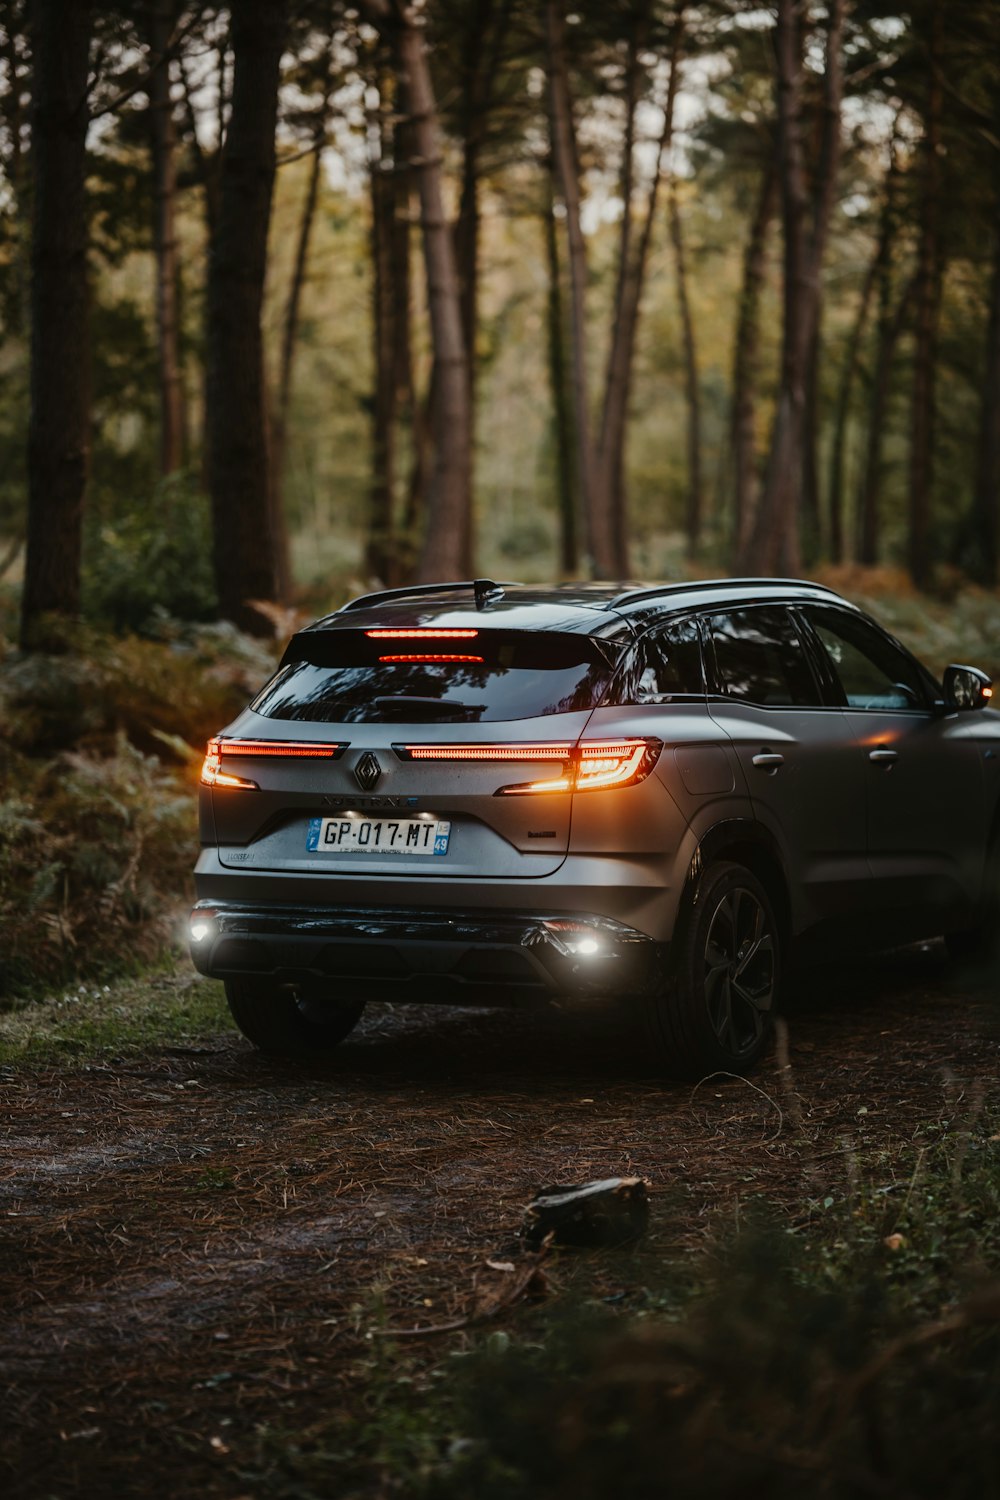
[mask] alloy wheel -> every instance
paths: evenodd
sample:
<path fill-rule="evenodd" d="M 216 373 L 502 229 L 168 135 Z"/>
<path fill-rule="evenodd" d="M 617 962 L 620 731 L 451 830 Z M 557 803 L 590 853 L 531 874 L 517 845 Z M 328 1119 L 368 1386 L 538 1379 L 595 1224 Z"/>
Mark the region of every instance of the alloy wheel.
<path fill-rule="evenodd" d="M 774 999 L 776 969 L 775 958 L 775 939 L 769 915 L 753 891 L 739 886 L 722 895 L 708 925 L 704 956 L 704 993 L 710 1023 L 720 1046 L 736 1060 L 754 1051 L 768 1023 Z"/>

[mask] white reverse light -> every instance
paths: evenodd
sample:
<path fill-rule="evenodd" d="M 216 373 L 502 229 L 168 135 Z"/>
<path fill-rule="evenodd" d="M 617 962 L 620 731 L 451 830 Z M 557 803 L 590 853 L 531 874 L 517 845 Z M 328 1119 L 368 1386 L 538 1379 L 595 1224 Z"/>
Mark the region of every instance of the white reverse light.
<path fill-rule="evenodd" d="M 580 956 L 592 956 L 600 952 L 600 944 L 594 937 L 586 937 L 576 942 L 571 942 L 567 945 Z"/>

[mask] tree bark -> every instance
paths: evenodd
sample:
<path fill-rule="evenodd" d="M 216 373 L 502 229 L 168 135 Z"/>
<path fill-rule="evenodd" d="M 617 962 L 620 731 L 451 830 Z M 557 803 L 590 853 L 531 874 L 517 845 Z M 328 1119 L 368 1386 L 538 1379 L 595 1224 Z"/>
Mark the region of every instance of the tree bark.
<path fill-rule="evenodd" d="M 370 577 L 388 585 L 392 571 L 396 414 L 397 395 L 393 284 L 393 242 L 395 207 L 395 165 L 387 146 L 389 132 L 386 77 L 380 77 L 378 85 L 379 101 L 373 122 L 375 146 L 370 163 L 372 294 L 372 333 L 374 384 L 372 403 L 372 466 L 366 550 L 366 571 Z"/>
<path fill-rule="evenodd" d="M 293 266 L 283 319 L 277 394 L 271 426 L 270 483 L 269 501 L 277 593 L 280 601 L 288 601 L 293 585 L 287 517 L 284 501 L 284 486 L 288 425 L 294 364 L 311 239 L 319 194 L 332 82 L 332 55 L 328 48 L 323 94 L 313 125 L 309 173 L 299 222 Z"/>
<path fill-rule="evenodd" d="M 549 193 L 544 225 L 548 274 L 547 315 L 547 347 L 557 483 L 560 570 L 564 578 L 574 578 L 579 568 L 579 544 L 576 493 L 573 470 L 574 436 L 566 364 L 566 336 L 562 273 L 554 212 L 555 198 L 552 163 L 550 158 L 548 175 Z"/>
<path fill-rule="evenodd" d="M 272 628 L 253 602 L 274 600 L 277 594 L 270 504 L 268 427 L 264 380 L 261 320 L 266 264 L 267 241 L 275 166 L 275 134 L 280 65 L 285 33 L 285 0 L 244 0 L 234 8 L 232 27 L 233 69 L 232 102 L 221 166 L 218 217 L 211 250 L 208 283 L 208 360 L 206 390 L 206 431 L 213 524 L 215 574 L 221 614 L 247 630 L 267 634 Z"/>
<path fill-rule="evenodd" d="M 672 182 L 669 207 L 670 230 L 675 260 L 677 299 L 683 339 L 687 417 L 688 490 L 685 511 L 685 529 L 688 557 L 695 558 L 700 543 L 702 522 L 701 418 L 700 382 L 695 334 L 688 292 L 686 261 L 682 227 L 677 200 L 676 187 Z"/>
<path fill-rule="evenodd" d="M 664 162 L 670 151 L 676 97 L 680 72 L 680 53 L 683 39 L 684 11 L 682 6 L 673 29 L 668 90 L 652 179 L 648 189 L 644 216 L 637 243 L 620 270 L 618 293 L 613 318 L 602 411 L 602 422 L 596 459 L 595 506 L 610 515 L 613 546 L 613 573 L 621 579 L 629 575 L 627 500 L 624 479 L 625 439 L 640 310 L 653 226 L 655 222 Z M 621 253 L 628 253 L 631 234 L 622 238 Z"/>
<path fill-rule="evenodd" d="M 766 267 L 766 241 L 777 204 L 777 177 L 772 159 L 765 170 L 744 256 L 743 273 L 735 344 L 732 383 L 733 392 L 731 422 L 734 475 L 733 549 L 736 560 L 744 556 L 755 519 L 757 498 L 756 409 L 756 388 L 759 372 L 759 305 Z"/>
<path fill-rule="evenodd" d="M 160 409 L 160 471 L 167 476 L 181 468 L 185 462 L 186 432 L 184 391 L 179 348 L 178 290 L 179 262 L 175 219 L 177 190 L 176 139 L 169 63 L 163 60 L 170 43 L 173 21 L 170 0 L 156 0 L 150 16 L 150 47 L 152 66 L 149 80 L 150 126 L 152 151 L 154 208 L 154 253 L 156 269 L 156 299 Z"/>
<path fill-rule="evenodd" d="M 910 437 L 908 566 L 916 586 L 924 589 L 931 580 L 930 511 L 933 477 L 936 400 L 936 367 L 942 272 L 940 225 L 942 172 L 940 163 L 942 99 L 941 71 L 942 17 L 940 0 L 930 0 L 926 110 L 921 148 L 923 159 L 915 300 L 915 338 Z"/>
<path fill-rule="evenodd" d="M 870 264 L 863 284 L 842 367 L 837 396 L 830 460 L 828 487 L 829 552 L 832 563 L 840 564 L 845 560 L 844 495 L 844 468 L 846 440 L 854 381 L 872 298 L 879 274 L 879 263 L 877 254 Z"/>
<path fill-rule="evenodd" d="M 12 264 L 15 293 L 11 300 L 9 314 L 11 332 L 20 335 L 30 322 L 30 224 L 28 178 L 29 161 L 22 134 L 25 117 L 29 112 L 24 105 L 25 89 L 30 83 L 30 69 L 26 38 L 28 27 L 27 0 L 9 0 L 6 8 L 6 22 L 0 34 L 0 44 L 7 71 L 7 87 L 0 101 L 0 109 L 6 125 L 9 153 L 4 168 L 13 201 L 9 222 L 11 240 L 10 259 Z"/>
<path fill-rule="evenodd" d="M 866 448 L 861 491 L 858 504 L 858 561 L 865 566 L 874 566 L 879 562 L 880 539 L 880 497 L 882 478 L 882 447 L 895 351 L 912 303 L 916 283 L 911 281 L 903 291 L 894 311 L 892 307 L 892 287 L 891 268 L 887 260 L 880 273 L 879 313 L 875 363 L 871 384 Z"/>
<path fill-rule="evenodd" d="M 46 616 L 75 616 L 79 610 L 83 502 L 88 468 L 90 409 L 88 318 L 86 166 L 88 67 L 92 14 L 88 0 L 67 7 L 56 0 L 35 0 L 33 128 L 34 191 L 31 255 L 31 360 L 28 447 L 28 527 L 20 638 L 26 650 L 46 644 Z"/>
<path fill-rule="evenodd" d="M 844 461 L 853 387 L 872 300 L 877 290 L 879 294 L 879 322 L 880 332 L 878 360 L 882 359 L 882 334 L 892 327 L 893 317 L 891 307 L 892 284 L 891 263 L 896 226 L 896 202 L 898 178 L 898 165 L 894 137 L 890 146 L 884 198 L 875 250 L 864 280 L 839 382 L 830 459 L 828 506 L 831 558 L 836 564 L 844 561 L 846 531 L 844 523 Z M 891 361 L 896 339 L 894 335 L 886 357 Z M 876 472 L 880 455 L 876 452 L 874 461 Z M 883 378 L 889 377 L 887 366 L 882 372 Z"/>
<path fill-rule="evenodd" d="M 793 575 L 800 571 L 799 506 L 804 450 L 809 355 L 819 324 L 819 281 L 835 191 L 841 151 L 841 107 L 843 80 L 841 46 L 846 0 L 831 0 L 827 35 L 822 138 L 811 217 L 802 138 L 801 98 L 802 42 L 797 0 L 778 0 L 775 40 L 779 131 L 779 159 L 784 237 L 783 321 L 781 374 L 764 489 L 748 551 L 748 568 L 763 574 L 784 571 Z"/>
<path fill-rule="evenodd" d="M 617 571 L 612 520 L 600 486 L 595 481 L 588 392 L 586 302 L 587 258 L 581 223 L 579 170 L 569 85 L 564 0 L 546 0 L 546 23 L 549 88 L 551 149 L 564 210 L 568 251 L 573 407 L 577 454 L 577 476 L 588 568 L 593 577 L 611 577 Z"/>
<path fill-rule="evenodd" d="M 1000 189 L 995 200 L 993 260 L 985 371 L 982 399 L 978 448 L 976 489 L 973 512 L 973 531 L 976 547 L 975 569 L 979 581 L 991 587 L 996 585 L 998 573 L 998 532 L 1000 528 Z"/>
<path fill-rule="evenodd" d="M 413 11 L 399 0 L 391 8 L 387 0 L 369 0 L 368 12 L 391 24 L 392 38 L 405 87 L 414 155 L 412 163 L 419 198 L 434 364 L 435 393 L 431 416 L 434 439 L 433 467 L 427 483 L 425 532 L 416 572 L 417 582 L 466 577 L 471 541 L 470 488 L 472 439 L 468 365 L 462 321 L 460 291 L 451 227 L 445 214 L 442 180 L 442 159 L 436 107 L 424 36 Z"/>

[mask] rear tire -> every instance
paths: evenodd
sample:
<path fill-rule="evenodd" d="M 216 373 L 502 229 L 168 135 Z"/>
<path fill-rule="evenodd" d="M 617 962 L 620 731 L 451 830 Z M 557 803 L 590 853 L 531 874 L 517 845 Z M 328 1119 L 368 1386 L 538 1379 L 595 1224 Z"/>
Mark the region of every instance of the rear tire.
<path fill-rule="evenodd" d="M 258 1048 L 267 1053 L 286 1056 L 330 1051 L 354 1029 L 364 1009 L 364 1001 L 352 1001 L 330 1006 L 317 1020 L 318 1007 L 312 1007 L 308 1014 L 303 1010 L 298 993 L 293 986 L 281 985 L 268 978 L 242 977 L 225 981 L 226 998 L 232 1016 L 241 1032 Z"/>
<path fill-rule="evenodd" d="M 672 1075 L 698 1079 L 714 1072 L 745 1073 L 751 1070 L 768 1047 L 781 972 L 781 939 L 769 893 L 753 872 L 737 863 L 722 862 L 708 866 L 697 881 L 688 910 L 677 931 L 669 971 L 660 992 L 646 1002 L 647 1032 Z"/>

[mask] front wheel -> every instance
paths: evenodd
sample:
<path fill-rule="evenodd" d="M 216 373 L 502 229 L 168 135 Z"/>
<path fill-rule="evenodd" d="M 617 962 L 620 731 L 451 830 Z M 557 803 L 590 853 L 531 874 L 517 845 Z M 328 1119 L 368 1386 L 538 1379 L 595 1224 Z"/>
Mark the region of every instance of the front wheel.
<path fill-rule="evenodd" d="M 320 1007 L 315 1003 L 305 1005 L 297 989 L 265 978 L 242 977 L 225 981 L 226 998 L 232 1016 L 240 1030 L 254 1045 L 264 1052 L 281 1055 L 298 1055 L 329 1051 L 340 1043 L 356 1025 L 364 1009 L 364 1001 L 347 1001 Z"/>
<path fill-rule="evenodd" d="M 719 1071 L 742 1074 L 752 1069 L 769 1044 L 781 969 L 780 935 L 769 894 L 755 875 L 742 865 L 728 862 L 710 865 L 699 878 L 687 916 L 680 928 L 667 982 L 646 1004 L 650 1038 L 672 1072 L 683 1077 L 700 1077 Z"/>

